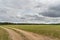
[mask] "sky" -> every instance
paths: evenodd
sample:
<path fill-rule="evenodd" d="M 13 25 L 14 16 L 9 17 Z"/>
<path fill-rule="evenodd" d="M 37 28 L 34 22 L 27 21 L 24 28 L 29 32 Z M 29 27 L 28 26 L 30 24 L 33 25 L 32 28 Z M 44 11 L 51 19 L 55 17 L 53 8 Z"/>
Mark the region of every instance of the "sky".
<path fill-rule="evenodd" d="M 0 0 L 0 22 L 8 22 L 21 23 L 60 23 L 60 0 Z"/>

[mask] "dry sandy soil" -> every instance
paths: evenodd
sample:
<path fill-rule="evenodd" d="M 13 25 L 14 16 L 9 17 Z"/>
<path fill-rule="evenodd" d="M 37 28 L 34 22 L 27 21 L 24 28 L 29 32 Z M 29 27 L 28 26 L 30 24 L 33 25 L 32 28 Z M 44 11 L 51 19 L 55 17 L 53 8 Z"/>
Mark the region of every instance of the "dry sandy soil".
<path fill-rule="evenodd" d="M 55 39 L 45 36 L 36 34 L 36 33 L 29 32 L 22 30 L 14 28 L 10 29 L 6 28 L 3 28 L 9 33 L 9 37 L 13 40 L 58 40 L 56 37 Z M 13 30 L 12 31 L 12 29 L 13 29 Z M 14 31 L 15 30 L 17 31 Z M 18 34 L 18 32 L 19 32 L 19 33 Z"/>

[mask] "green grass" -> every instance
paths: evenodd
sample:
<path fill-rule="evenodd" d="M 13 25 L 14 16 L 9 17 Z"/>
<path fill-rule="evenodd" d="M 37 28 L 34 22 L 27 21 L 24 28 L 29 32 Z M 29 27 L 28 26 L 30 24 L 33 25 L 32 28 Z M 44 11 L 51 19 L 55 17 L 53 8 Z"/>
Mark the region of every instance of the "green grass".
<path fill-rule="evenodd" d="M 0 28 L 0 40 L 10 40 L 9 35 L 4 29 Z"/>
<path fill-rule="evenodd" d="M 41 34 L 44 35 L 54 38 L 60 38 L 60 25 L 8 25 L 6 26 L 5 24 L 4 26 L 8 27 L 12 27 L 24 30 L 33 32 L 41 35 Z"/>

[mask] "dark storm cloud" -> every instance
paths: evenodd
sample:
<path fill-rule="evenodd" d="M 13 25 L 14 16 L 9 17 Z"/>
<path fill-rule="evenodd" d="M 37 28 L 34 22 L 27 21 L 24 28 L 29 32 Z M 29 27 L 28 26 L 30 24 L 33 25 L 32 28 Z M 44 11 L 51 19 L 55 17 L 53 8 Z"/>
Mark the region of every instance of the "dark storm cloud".
<path fill-rule="evenodd" d="M 38 14 L 42 15 L 41 14 L 44 16 L 51 17 L 60 17 L 60 4 L 58 5 L 49 7 L 48 10 Z"/>

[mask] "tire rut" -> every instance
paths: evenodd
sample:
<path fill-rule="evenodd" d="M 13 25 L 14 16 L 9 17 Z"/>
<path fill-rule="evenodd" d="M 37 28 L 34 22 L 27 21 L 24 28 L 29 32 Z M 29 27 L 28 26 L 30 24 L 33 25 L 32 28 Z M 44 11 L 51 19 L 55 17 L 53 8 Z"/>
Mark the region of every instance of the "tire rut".
<path fill-rule="evenodd" d="M 24 40 L 21 36 L 21 35 L 11 29 L 6 28 L 2 28 L 4 29 L 9 33 L 9 37 L 13 40 Z"/>

